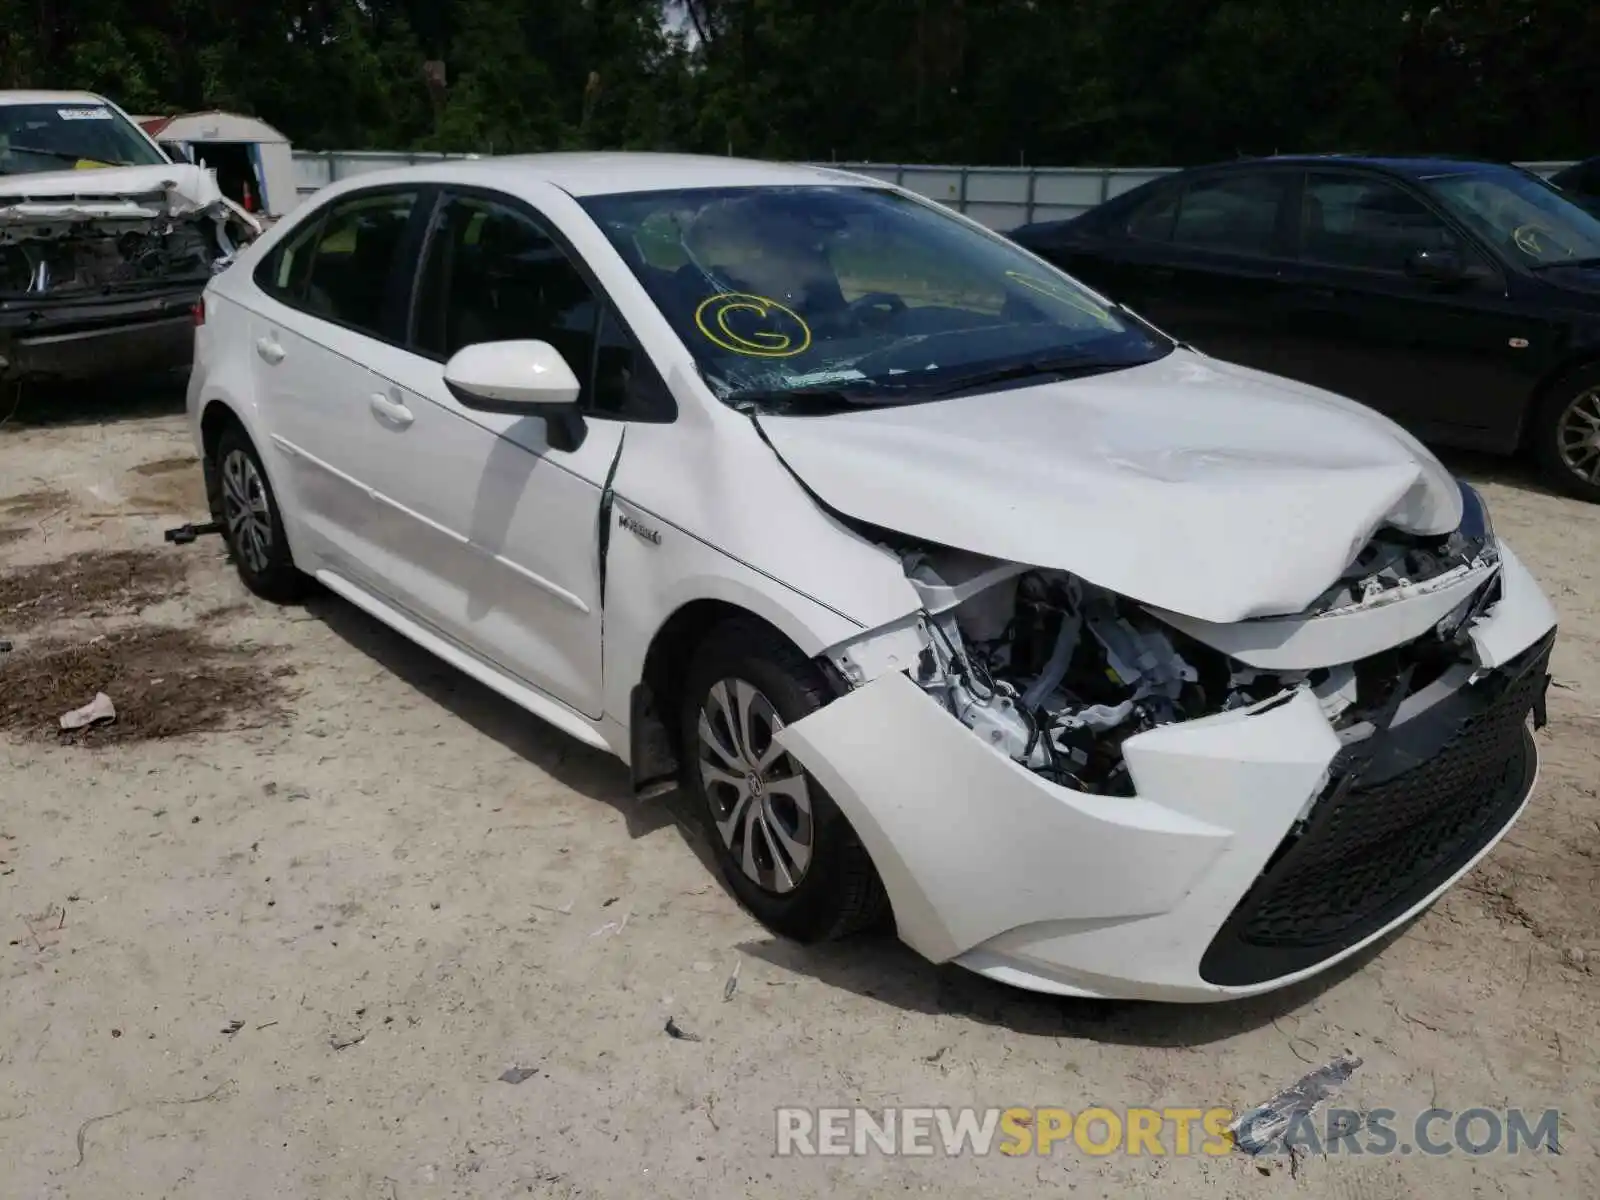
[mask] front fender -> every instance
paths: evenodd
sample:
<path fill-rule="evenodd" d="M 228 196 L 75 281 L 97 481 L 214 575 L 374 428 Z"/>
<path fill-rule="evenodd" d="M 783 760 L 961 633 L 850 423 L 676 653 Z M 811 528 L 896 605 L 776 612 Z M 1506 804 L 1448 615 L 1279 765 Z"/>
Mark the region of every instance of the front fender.
<path fill-rule="evenodd" d="M 862 632 L 860 623 L 750 566 L 619 496 L 607 518 L 604 638 L 603 659 L 605 712 L 618 720 L 629 714 L 631 691 L 642 680 L 645 661 L 655 636 L 679 609 L 696 601 L 714 600 L 753 614 L 775 627 L 808 657 Z"/>

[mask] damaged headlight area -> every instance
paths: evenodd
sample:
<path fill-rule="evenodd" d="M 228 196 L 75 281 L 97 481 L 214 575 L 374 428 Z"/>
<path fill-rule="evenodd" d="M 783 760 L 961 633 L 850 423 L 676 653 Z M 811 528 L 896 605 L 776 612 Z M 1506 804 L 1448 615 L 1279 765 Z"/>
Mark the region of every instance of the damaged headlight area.
<path fill-rule="evenodd" d="M 1467 483 L 1458 482 L 1464 515 L 1458 529 L 1446 535 L 1430 537 L 1409 534 L 1393 529 L 1382 529 L 1366 544 L 1336 580 L 1308 609 L 1305 615 L 1316 615 L 1376 605 L 1403 598 L 1420 585 L 1436 586 L 1497 563 L 1499 556 L 1487 507 L 1480 494 Z"/>
<path fill-rule="evenodd" d="M 1132 795 L 1135 790 L 1121 749 L 1128 738 L 1162 725 L 1263 704 L 1300 687 L 1312 691 L 1341 739 L 1363 738 L 1398 700 L 1471 663 L 1472 652 L 1467 630 L 1498 596 L 1496 577 L 1490 573 L 1465 604 L 1418 639 L 1347 664 L 1307 670 L 1256 670 L 1168 625 L 1139 604 L 1067 573 L 1004 563 L 946 550 L 904 553 L 906 573 L 924 603 L 915 628 L 900 631 L 899 649 L 871 664 L 859 646 L 833 659 L 852 683 L 887 667 L 906 669 L 909 676 L 990 747 L 1053 782 L 1094 794 Z M 1481 571 L 1495 552 L 1486 524 L 1482 535 L 1460 534 L 1471 546 L 1412 547 L 1389 564 L 1403 563 L 1408 586 L 1454 570 Z M 1389 548 L 1366 552 L 1387 557 Z"/>
<path fill-rule="evenodd" d="M 931 605 L 925 626 L 929 640 L 910 676 L 992 747 L 1052 781 L 1089 792 L 1130 796 L 1134 790 L 1120 749 L 1127 738 L 1154 727 L 1264 700 L 1301 680 L 1245 669 L 1166 627 L 1132 603 L 1064 572 L 1022 569 L 975 592 L 947 578 L 964 564 L 921 557 L 909 564 L 908 574 Z"/>

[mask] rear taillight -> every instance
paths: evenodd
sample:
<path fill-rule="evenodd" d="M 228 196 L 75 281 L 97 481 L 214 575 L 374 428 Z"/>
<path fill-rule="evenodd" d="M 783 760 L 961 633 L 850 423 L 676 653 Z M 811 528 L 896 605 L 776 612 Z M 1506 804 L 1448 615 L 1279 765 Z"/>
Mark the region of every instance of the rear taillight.
<path fill-rule="evenodd" d="M 193 324 L 197 327 L 204 326 L 206 317 L 205 302 L 202 296 L 193 305 L 191 311 L 192 312 Z"/>

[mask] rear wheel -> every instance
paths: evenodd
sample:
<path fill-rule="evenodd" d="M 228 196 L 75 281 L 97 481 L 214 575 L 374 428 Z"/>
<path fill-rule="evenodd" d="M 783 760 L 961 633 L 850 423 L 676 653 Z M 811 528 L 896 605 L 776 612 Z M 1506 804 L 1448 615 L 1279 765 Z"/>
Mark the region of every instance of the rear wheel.
<path fill-rule="evenodd" d="M 1534 452 L 1546 482 L 1585 501 L 1600 502 L 1600 364 L 1584 369 L 1562 380 L 1549 391 L 1537 410 L 1530 433 Z"/>
<path fill-rule="evenodd" d="M 219 489 L 225 538 L 242 581 L 252 592 L 276 603 L 289 603 L 304 597 L 308 580 L 293 564 L 280 513 L 279 507 L 258 454 L 245 431 L 237 425 L 230 425 L 219 437 L 215 452 L 215 472 Z"/>
<path fill-rule="evenodd" d="M 773 931 L 804 942 L 841 937 L 881 922 L 888 903 L 866 851 L 828 794 L 773 739 L 777 731 L 819 709 L 830 696 L 819 669 L 776 633 L 756 621 L 732 620 L 713 630 L 694 657 L 687 677 L 680 731 L 687 790 L 694 799 L 725 880 L 743 904 Z"/>

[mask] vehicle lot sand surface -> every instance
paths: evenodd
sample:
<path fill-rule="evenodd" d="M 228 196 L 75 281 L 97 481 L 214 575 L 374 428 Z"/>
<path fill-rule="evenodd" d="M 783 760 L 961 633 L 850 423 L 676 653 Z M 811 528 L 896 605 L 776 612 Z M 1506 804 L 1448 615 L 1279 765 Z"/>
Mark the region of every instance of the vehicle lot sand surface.
<path fill-rule="evenodd" d="M 246 595 L 213 538 L 181 550 L 161 545 L 163 528 L 205 514 L 183 422 L 167 412 L 102 411 L 81 423 L 19 419 L 0 433 L 0 639 L 0 677 L 0 1198 L 343 1198 L 969 1195 L 1458 1197 L 1600 1196 L 1594 1133 L 1600 1112 L 1600 803 L 1600 510 L 1542 494 L 1504 467 L 1474 461 L 1500 528 L 1550 590 L 1562 620 L 1539 791 L 1525 818 L 1485 864 L 1401 937 L 1331 977 L 1261 1001 L 1197 1008 L 1067 1002 L 1025 994 L 921 961 L 889 939 L 805 949 L 771 939 L 715 882 L 680 802 L 635 805 L 622 766 L 541 725 L 330 596 L 281 610 Z M 774 1109 L 781 1105 L 1251 1106 L 1345 1051 L 1365 1060 L 1334 1103 L 1411 1115 L 1430 1107 L 1562 1109 L 1562 1154 L 1275 1158 L 1093 1156 L 1065 1144 L 1048 1157 L 775 1158 Z M 102 689 L 119 705 L 119 723 L 63 741 L 54 719 Z"/>

